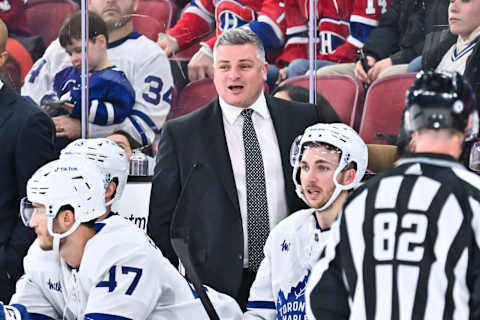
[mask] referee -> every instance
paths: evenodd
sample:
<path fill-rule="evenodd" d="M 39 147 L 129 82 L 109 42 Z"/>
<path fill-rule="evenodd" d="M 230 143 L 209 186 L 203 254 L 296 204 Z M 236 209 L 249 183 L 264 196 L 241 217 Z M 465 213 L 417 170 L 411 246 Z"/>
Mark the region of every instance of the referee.
<path fill-rule="evenodd" d="M 457 160 L 461 154 L 464 141 L 476 136 L 478 129 L 478 121 L 472 89 L 458 73 L 448 73 L 420 72 L 408 93 L 403 123 L 406 130 L 412 137 L 410 148 L 412 153 L 399 160 L 397 167 L 377 176 L 358 188 L 346 202 L 340 222 L 333 225 L 331 240 L 325 252 L 325 256 L 313 269 L 307 289 L 307 313 L 310 319 L 432 319 L 479 319 L 480 229 L 480 177 L 465 169 Z"/>

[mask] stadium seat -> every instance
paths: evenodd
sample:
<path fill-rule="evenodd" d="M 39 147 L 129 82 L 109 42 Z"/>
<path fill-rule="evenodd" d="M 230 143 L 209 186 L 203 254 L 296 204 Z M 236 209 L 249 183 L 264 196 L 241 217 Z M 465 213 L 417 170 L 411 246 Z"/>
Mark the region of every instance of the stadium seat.
<path fill-rule="evenodd" d="M 369 88 L 366 95 L 364 108 L 360 126 L 359 134 L 366 143 L 383 144 L 389 144 L 385 139 L 379 139 L 379 135 L 396 135 L 401 122 L 401 118 L 405 103 L 405 95 L 415 78 L 416 73 L 403 73 L 389 76 L 374 81 Z"/>
<path fill-rule="evenodd" d="M 170 0 L 140 0 L 137 10 L 133 18 L 134 30 L 144 35 L 154 41 L 157 41 L 158 33 L 163 33 L 176 22 L 177 14 L 176 5 Z"/>
<path fill-rule="evenodd" d="M 172 119 L 189 113 L 194 111 L 205 105 L 217 97 L 217 92 L 212 79 L 206 78 L 204 79 L 188 83 L 178 95 L 173 99 L 171 111 L 168 116 L 168 119 Z M 268 94 L 268 86 L 265 82 L 264 92 Z"/>
<path fill-rule="evenodd" d="M 170 119 L 172 119 L 182 115 L 187 114 L 201 107 L 209 102 L 215 98 L 217 94 L 213 81 L 207 78 L 201 80 L 195 81 L 187 84 L 179 94 L 176 102 L 172 104 L 172 107 L 168 117 Z"/>
<path fill-rule="evenodd" d="M 66 18 L 79 8 L 78 4 L 70 0 L 27 0 L 25 6 L 28 27 L 32 32 L 41 36 L 46 47 L 55 39 L 56 39 L 60 28 Z"/>
<path fill-rule="evenodd" d="M 357 130 L 360 123 L 360 119 L 363 105 L 364 91 L 362 83 L 358 79 L 345 75 L 329 75 L 325 76 L 317 76 L 317 92 L 321 93 L 330 103 L 341 119 L 344 123 L 349 125 L 353 128 Z M 281 85 L 288 84 L 301 86 L 309 89 L 309 76 L 298 76 L 287 79 L 280 84 Z"/>

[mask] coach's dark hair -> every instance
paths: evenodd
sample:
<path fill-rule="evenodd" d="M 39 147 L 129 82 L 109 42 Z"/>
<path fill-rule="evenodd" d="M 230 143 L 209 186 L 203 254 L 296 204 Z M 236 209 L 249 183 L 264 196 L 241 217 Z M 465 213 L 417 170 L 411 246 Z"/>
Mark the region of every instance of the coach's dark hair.
<path fill-rule="evenodd" d="M 77 40 L 81 40 L 81 23 L 82 19 L 81 15 L 81 11 L 77 11 L 67 18 L 60 29 L 58 38 L 59 38 L 60 45 L 64 48 L 68 45 L 70 45 L 73 43 L 73 39 Z M 104 35 L 107 43 L 108 43 L 108 34 L 107 27 L 101 16 L 93 12 L 89 11 L 88 18 L 89 40 L 95 42 L 96 36 L 100 35 Z"/>
<path fill-rule="evenodd" d="M 217 39 L 214 46 L 213 53 L 215 60 L 215 52 L 218 47 L 224 45 L 239 45 L 250 44 L 254 45 L 256 49 L 257 57 L 261 63 L 265 63 L 265 50 L 262 42 L 254 32 L 248 29 L 242 28 L 235 28 L 223 32 Z"/>

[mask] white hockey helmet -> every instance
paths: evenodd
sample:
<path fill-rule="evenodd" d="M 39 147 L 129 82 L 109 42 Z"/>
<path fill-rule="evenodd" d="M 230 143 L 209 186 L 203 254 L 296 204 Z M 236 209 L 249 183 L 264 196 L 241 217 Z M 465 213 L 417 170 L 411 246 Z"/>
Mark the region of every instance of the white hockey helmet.
<path fill-rule="evenodd" d="M 362 179 L 367 168 L 368 160 L 368 150 L 366 145 L 357 132 L 347 125 L 340 123 L 324 124 L 326 123 L 320 123 L 307 128 L 303 135 L 297 137 L 293 143 L 291 149 L 290 158 L 293 168 L 293 179 L 297 195 L 306 203 L 309 204 L 305 196 L 301 185 L 299 168 L 302 155 L 305 149 L 305 144 L 310 143 L 326 144 L 337 148 L 341 153 L 340 160 L 333 176 L 333 181 L 335 185 L 335 190 L 331 197 L 323 207 L 317 210 L 326 210 L 336 199 L 342 190 L 348 190 L 357 186 Z M 347 185 L 338 184 L 337 178 L 338 174 L 352 162 L 356 163 L 356 173 L 353 182 Z"/>
<path fill-rule="evenodd" d="M 93 162 L 78 158 L 60 159 L 51 162 L 43 166 L 34 173 L 27 183 L 27 197 L 22 199 L 21 206 L 21 216 L 24 224 L 28 226 L 33 215 L 34 209 L 31 203 L 38 203 L 45 206 L 48 232 L 55 238 L 63 238 L 69 235 L 76 230 L 81 223 L 91 221 L 101 216 L 106 212 L 105 195 L 105 190 L 102 175 L 99 169 Z M 61 207 L 68 205 L 74 208 L 75 221 L 70 230 L 60 234 L 53 231 L 53 221 Z"/>
<path fill-rule="evenodd" d="M 116 178 L 118 181 L 115 194 L 107 204 L 109 205 L 121 198 L 124 189 L 127 182 L 129 171 L 129 162 L 125 151 L 113 141 L 105 138 L 96 138 L 92 139 L 78 139 L 72 142 L 61 151 L 60 158 L 61 159 L 81 156 L 94 161 L 103 173 L 106 182 L 105 187 Z"/>

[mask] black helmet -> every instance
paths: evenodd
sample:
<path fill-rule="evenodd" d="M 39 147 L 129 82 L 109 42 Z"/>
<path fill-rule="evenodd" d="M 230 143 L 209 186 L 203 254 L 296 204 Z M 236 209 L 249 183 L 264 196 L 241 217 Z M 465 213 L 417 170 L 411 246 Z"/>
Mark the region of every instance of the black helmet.
<path fill-rule="evenodd" d="M 435 72 L 431 71 L 425 72 L 422 71 L 418 73 L 414 82 L 406 95 L 406 106 L 404 114 L 404 129 L 409 133 L 425 128 L 432 129 L 443 129 L 448 128 L 460 131 L 465 133 L 465 139 L 468 140 L 475 138 L 478 132 L 478 114 L 477 114 L 474 94 L 471 87 L 465 79 L 457 72 Z"/>

